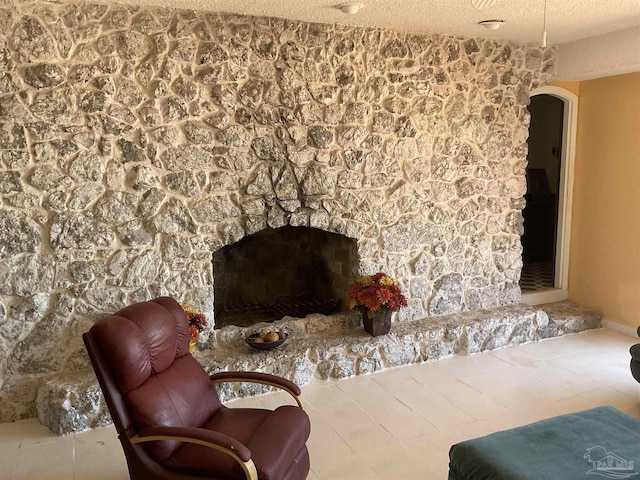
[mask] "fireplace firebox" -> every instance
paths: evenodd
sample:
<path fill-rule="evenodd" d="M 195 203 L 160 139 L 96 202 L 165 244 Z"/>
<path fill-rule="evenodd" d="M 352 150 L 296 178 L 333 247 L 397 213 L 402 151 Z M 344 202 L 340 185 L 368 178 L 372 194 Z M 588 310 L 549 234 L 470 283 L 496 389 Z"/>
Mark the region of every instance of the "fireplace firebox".
<path fill-rule="evenodd" d="M 344 236 L 312 228 L 288 226 L 276 229 L 266 229 L 219 250 L 213 256 L 214 288 L 214 310 L 215 328 L 231 325 L 246 327 L 259 322 L 278 320 L 286 316 L 303 317 L 311 313 L 321 313 L 328 314 L 347 309 L 347 294 L 349 283 L 357 275 L 358 261 L 356 241 Z"/>

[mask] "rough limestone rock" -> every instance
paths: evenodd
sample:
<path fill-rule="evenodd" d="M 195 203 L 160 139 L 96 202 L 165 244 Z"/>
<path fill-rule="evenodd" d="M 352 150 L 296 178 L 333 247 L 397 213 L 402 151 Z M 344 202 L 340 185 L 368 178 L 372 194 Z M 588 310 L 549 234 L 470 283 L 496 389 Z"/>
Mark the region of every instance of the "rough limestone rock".
<path fill-rule="evenodd" d="M 51 244 L 53 248 L 57 250 L 70 249 L 89 249 L 101 247 L 108 247 L 114 244 L 115 236 L 110 229 L 92 219 L 80 214 L 67 214 L 61 216 L 55 221 L 51 227 Z"/>
<path fill-rule="evenodd" d="M 54 433 L 61 435 L 103 426 L 111 424 L 111 418 L 94 375 L 93 371 L 87 371 L 79 376 L 78 374 L 70 375 L 66 373 L 51 377 L 39 388 L 36 403 L 38 410 L 38 417 L 41 423 L 46 426 Z"/>
<path fill-rule="evenodd" d="M 8 211 L 4 210 L 0 212 L 0 258 L 9 257 L 22 253 L 29 252 L 37 252 L 42 240 L 38 225 L 30 218 L 13 211 Z"/>
<path fill-rule="evenodd" d="M 430 313 L 437 315 L 441 315 L 453 313 L 460 311 L 462 307 L 462 287 L 463 277 L 459 274 L 451 274 L 443 277 L 435 282 L 434 289 L 435 293 L 430 304 Z"/>
<path fill-rule="evenodd" d="M 47 63 L 43 63 L 26 68 L 23 73 L 25 82 L 35 88 L 40 88 L 55 87 L 65 81 L 66 75 L 66 70 L 58 65 Z"/>
<path fill-rule="evenodd" d="M 48 292 L 52 287 L 54 271 L 54 257 L 50 255 L 30 254 L 20 257 L 14 256 L 0 263 L 0 293 L 13 296 L 22 297 L 33 295 L 39 293 Z"/>
<path fill-rule="evenodd" d="M 4 368 L 0 390 L 0 421 L 35 416 L 36 387 L 63 370 L 86 368 L 79 337 L 97 318 L 133 302 L 165 294 L 197 304 L 214 324 L 212 252 L 268 227 L 307 226 L 350 237 L 357 245 L 352 275 L 383 270 L 400 281 L 411 305 L 397 316 L 398 324 L 423 321 L 434 327 L 429 334 L 406 333 L 392 346 L 364 346 L 364 340 L 329 340 L 269 363 L 269 369 L 294 369 L 304 381 L 319 364 L 324 376 L 370 372 L 416 359 L 452 353 L 466 341 L 475 349 L 504 342 L 481 332 L 460 332 L 461 343 L 429 341 L 441 335 L 437 315 L 518 303 L 523 220 L 529 92 L 551 82 L 557 51 L 503 41 L 400 32 L 354 26 L 320 25 L 200 11 L 169 10 L 146 6 L 131 8 L 106 3 L 5 0 L 0 9 L 0 246 L 0 291 L 5 311 L 0 330 L 0 366 Z M 540 316 L 535 327 L 549 336 L 575 330 L 571 322 L 557 324 Z M 68 424 L 84 424 L 84 410 L 95 422 L 96 406 L 83 405 Z M 62 392 L 52 397 L 68 404 L 55 417 L 60 423 L 76 397 Z M 503 325 L 504 334 L 522 339 L 532 335 L 528 326 L 516 331 Z"/>
<path fill-rule="evenodd" d="M 150 284 L 155 280 L 158 272 L 160 258 L 159 253 L 154 250 L 148 250 L 137 257 L 132 261 L 124 277 L 124 285 L 128 287 L 138 287 Z"/>

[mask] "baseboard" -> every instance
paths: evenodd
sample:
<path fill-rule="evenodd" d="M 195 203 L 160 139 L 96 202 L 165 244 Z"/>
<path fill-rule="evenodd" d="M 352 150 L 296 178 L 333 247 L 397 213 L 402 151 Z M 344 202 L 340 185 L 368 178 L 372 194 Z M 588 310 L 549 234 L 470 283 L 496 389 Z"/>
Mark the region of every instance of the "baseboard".
<path fill-rule="evenodd" d="M 637 328 L 607 319 L 603 319 L 603 327 L 634 338 L 638 338 L 637 332 Z"/>
<path fill-rule="evenodd" d="M 551 289 L 542 291 L 530 293 L 522 293 L 522 302 L 532 306 L 537 305 L 556 302 L 563 301 L 568 299 L 568 291 L 564 289 Z"/>

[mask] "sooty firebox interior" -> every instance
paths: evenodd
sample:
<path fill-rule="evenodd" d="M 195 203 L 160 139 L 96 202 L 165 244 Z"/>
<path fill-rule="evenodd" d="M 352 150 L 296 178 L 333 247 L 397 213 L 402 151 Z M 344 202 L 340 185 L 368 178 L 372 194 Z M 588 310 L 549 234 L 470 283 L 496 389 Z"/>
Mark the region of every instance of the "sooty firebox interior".
<path fill-rule="evenodd" d="M 347 308 L 346 301 L 349 283 L 357 275 L 358 261 L 356 241 L 344 236 L 308 227 L 284 227 L 276 229 L 266 229 L 219 250 L 213 254 L 214 287 L 214 315 L 216 328 L 228 325 L 249 326 L 258 322 L 278 320 L 285 316 L 303 317 L 311 313 L 322 313 L 327 314 Z"/>

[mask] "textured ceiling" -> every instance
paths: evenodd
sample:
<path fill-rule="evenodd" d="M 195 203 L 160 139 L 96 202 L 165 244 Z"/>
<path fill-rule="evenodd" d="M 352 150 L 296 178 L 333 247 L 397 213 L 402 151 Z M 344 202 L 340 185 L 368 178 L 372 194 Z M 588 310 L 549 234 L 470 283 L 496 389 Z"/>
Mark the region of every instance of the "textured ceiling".
<path fill-rule="evenodd" d="M 470 37 L 483 37 L 528 42 L 540 42 L 545 0 L 498 0 L 494 6 L 480 11 L 473 7 L 470 0 L 358 0 L 363 7 L 357 15 L 344 14 L 336 8 L 343 1 L 321 0 L 131 0 L 126 3 L 159 6 L 276 17 L 314 22 L 377 26 L 405 31 L 453 34 Z M 640 0 L 547 0 L 547 23 L 548 41 L 550 45 L 568 42 L 640 25 Z M 500 30 L 490 31 L 478 26 L 476 22 L 488 19 L 501 19 L 507 22 Z"/>

